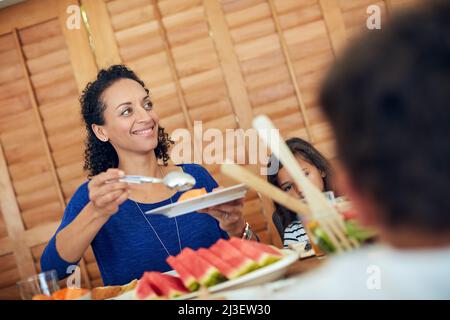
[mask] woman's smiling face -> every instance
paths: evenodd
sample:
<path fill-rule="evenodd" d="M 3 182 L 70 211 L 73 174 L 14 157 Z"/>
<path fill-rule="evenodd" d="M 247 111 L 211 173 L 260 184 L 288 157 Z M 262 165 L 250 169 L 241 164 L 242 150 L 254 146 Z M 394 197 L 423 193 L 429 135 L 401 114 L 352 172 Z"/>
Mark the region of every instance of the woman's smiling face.
<path fill-rule="evenodd" d="M 115 82 L 103 92 L 101 98 L 106 107 L 104 114 L 104 118 L 105 122 L 103 126 L 94 125 L 93 129 L 99 139 L 104 140 L 108 139 L 120 155 L 120 150 L 140 153 L 147 153 L 157 147 L 158 141 L 158 126 L 159 120 L 156 114 L 153 110 L 153 106 L 149 96 L 145 89 L 138 82 L 125 78 Z"/>

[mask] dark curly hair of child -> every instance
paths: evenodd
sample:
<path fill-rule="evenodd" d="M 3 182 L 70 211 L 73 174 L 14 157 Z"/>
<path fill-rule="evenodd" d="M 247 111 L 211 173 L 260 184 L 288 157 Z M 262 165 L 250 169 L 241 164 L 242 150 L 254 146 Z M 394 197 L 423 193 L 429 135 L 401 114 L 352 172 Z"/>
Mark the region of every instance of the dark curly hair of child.
<path fill-rule="evenodd" d="M 305 161 L 316 167 L 320 172 L 324 173 L 323 181 L 324 191 L 333 191 L 332 172 L 330 164 L 324 156 L 312 145 L 308 142 L 298 137 L 293 137 L 285 141 L 290 150 L 295 156 L 299 156 Z M 279 232 L 281 237 L 283 236 L 284 229 L 292 222 L 298 219 L 297 214 L 282 206 L 275 202 L 274 201 L 275 209 L 273 217 L 273 221 Z M 272 166 L 275 161 L 278 165 L 278 169 L 276 173 L 267 176 L 268 182 L 277 187 L 280 187 L 278 180 L 278 172 L 283 168 L 283 164 L 272 154 L 268 163 L 268 167 Z"/>
<path fill-rule="evenodd" d="M 87 132 L 87 136 L 85 144 L 86 147 L 84 155 L 84 170 L 88 171 L 89 178 L 109 169 L 118 167 L 119 161 L 116 151 L 109 141 L 103 142 L 96 137 L 92 129 L 93 124 L 101 125 L 105 124 L 104 113 L 106 106 L 102 98 L 104 91 L 117 81 L 125 78 L 133 80 L 137 82 L 149 93 L 149 91 L 145 86 L 144 82 L 130 69 L 123 65 L 114 65 L 106 69 L 100 70 L 95 81 L 88 83 L 83 92 L 79 100 L 81 105 L 81 110 Z M 161 159 L 166 166 L 169 159 L 169 151 L 170 145 L 174 143 L 165 131 L 163 127 L 159 126 L 158 133 L 158 144 L 154 151 L 157 159 Z"/>

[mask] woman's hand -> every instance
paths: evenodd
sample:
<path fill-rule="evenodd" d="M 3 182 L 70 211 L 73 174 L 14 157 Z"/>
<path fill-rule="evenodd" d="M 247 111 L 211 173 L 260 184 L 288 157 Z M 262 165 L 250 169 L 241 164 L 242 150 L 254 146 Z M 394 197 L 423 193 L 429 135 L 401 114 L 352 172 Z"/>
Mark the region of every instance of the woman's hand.
<path fill-rule="evenodd" d="M 121 182 L 117 180 L 125 174 L 118 169 L 108 169 L 107 171 L 94 176 L 88 184 L 89 198 L 98 217 L 108 218 L 117 212 L 120 204 L 121 204 L 129 197 L 129 187 L 127 183 Z"/>
<path fill-rule="evenodd" d="M 220 228 L 225 231 L 230 235 L 228 236 L 233 236 L 241 238 L 243 234 L 245 227 L 245 221 L 243 215 L 243 209 L 244 199 L 238 199 L 233 201 L 204 209 L 202 212 L 209 214 L 218 220 Z"/>

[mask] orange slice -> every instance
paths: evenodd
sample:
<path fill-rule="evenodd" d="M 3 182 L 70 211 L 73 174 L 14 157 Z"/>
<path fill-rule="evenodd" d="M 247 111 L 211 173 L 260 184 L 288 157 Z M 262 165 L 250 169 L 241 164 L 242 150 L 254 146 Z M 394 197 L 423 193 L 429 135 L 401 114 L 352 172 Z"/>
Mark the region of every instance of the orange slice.
<path fill-rule="evenodd" d="M 38 294 L 34 296 L 33 295 L 32 300 L 55 300 L 50 296 L 49 296 L 42 294 Z"/>
<path fill-rule="evenodd" d="M 66 295 L 68 288 L 64 288 L 56 291 L 52 294 L 52 298 L 55 300 L 65 300 Z"/>
<path fill-rule="evenodd" d="M 202 195 L 207 194 L 207 192 L 205 188 L 200 188 L 202 189 L 192 189 L 183 193 L 179 198 L 177 202 L 185 201 L 186 200 L 197 197 Z"/>

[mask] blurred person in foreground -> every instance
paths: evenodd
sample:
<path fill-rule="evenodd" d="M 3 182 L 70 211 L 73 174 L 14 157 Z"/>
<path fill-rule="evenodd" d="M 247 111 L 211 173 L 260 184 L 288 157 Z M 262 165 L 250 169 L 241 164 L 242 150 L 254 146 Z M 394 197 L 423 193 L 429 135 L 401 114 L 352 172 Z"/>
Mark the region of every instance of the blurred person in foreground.
<path fill-rule="evenodd" d="M 320 94 L 321 105 L 335 132 L 340 168 L 336 172 L 337 184 L 351 200 L 363 223 L 377 228 L 382 243 L 330 258 L 323 266 L 305 275 L 256 288 L 248 288 L 228 294 L 227 298 L 246 299 L 450 299 L 450 38 L 450 2 L 429 1 L 425 6 L 415 8 L 396 17 L 380 31 L 372 31 L 351 45 L 332 68 L 323 85 Z"/>

